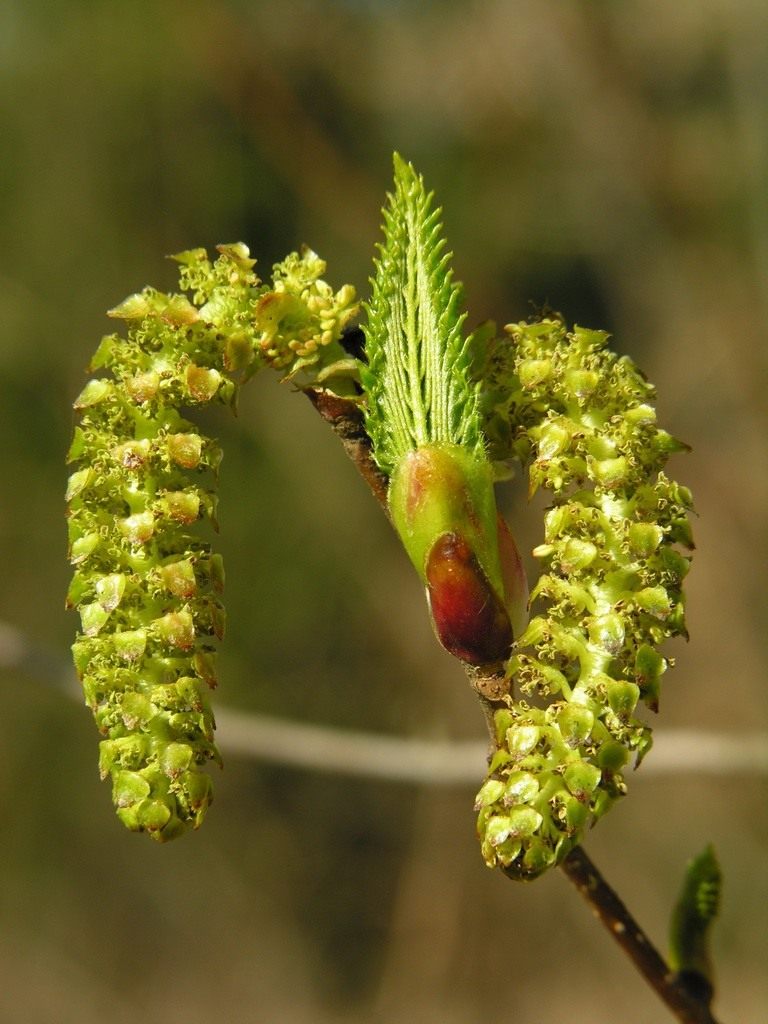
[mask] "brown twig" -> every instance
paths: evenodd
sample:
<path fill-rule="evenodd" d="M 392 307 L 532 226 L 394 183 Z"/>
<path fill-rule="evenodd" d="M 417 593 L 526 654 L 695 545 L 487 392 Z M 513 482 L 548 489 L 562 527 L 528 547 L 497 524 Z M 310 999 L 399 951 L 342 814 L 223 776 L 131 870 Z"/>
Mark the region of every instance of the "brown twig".
<path fill-rule="evenodd" d="M 593 911 L 642 975 L 681 1024 L 719 1024 L 712 1015 L 706 993 L 693 991 L 672 971 L 623 903 L 582 848 L 578 846 L 571 851 L 560 864 L 561 869 L 591 906 Z M 308 389 L 307 394 L 316 409 L 339 437 L 347 454 L 352 460 L 383 509 L 387 512 L 387 478 L 374 463 L 361 409 L 356 403 L 320 390 Z M 469 668 L 468 676 L 485 712 L 486 720 L 492 735 L 493 710 L 502 702 L 508 683 L 498 672 L 486 675 Z"/>
<path fill-rule="evenodd" d="M 327 391 L 314 389 L 307 389 L 306 393 L 316 410 L 331 427 L 339 438 L 346 452 L 368 485 L 384 512 L 388 515 L 387 496 L 388 480 L 385 474 L 377 466 L 372 457 L 370 440 L 365 430 L 363 415 L 358 405 L 349 399 L 340 398 Z"/>
<path fill-rule="evenodd" d="M 581 846 L 576 846 L 559 865 L 564 873 L 590 905 L 595 914 L 653 989 L 682 1024 L 718 1024 L 707 1003 L 701 996 L 688 991 L 682 981 L 668 966 L 617 894 L 608 884 Z"/>

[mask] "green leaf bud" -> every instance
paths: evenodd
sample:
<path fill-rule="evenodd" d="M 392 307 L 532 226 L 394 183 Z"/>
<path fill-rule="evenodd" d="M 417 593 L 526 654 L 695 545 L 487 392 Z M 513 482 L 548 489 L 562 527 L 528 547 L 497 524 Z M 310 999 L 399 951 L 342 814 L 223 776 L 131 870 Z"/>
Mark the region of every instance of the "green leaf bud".
<path fill-rule="evenodd" d="M 426 581 L 427 559 L 436 541 L 445 534 L 456 533 L 465 539 L 494 589 L 501 593 L 503 586 L 497 539 L 497 518 L 490 465 L 457 446 L 428 445 L 407 453 L 397 465 L 390 481 L 389 504 L 394 524 L 413 563 L 422 579 Z"/>
<path fill-rule="evenodd" d="M 366 329 L 367 368 L 361 374 L 366 393 L 366 423 L 377 463 L 390 476 L 389 505 L 394 525 L 420 577 L 426 583 L 437 637 L 452 654 L 474 665 L 491 665 L 507 658 L 512 640 L 510 617 L 518 624 L 524 620 L 525 589 L 522 564 L 508 530 L 498 518 L 493 490 L 493 475 L 482 438 L 476 385 L 470 379 L 470 353 L 462 336 L 461 289 L 452 279 L 438 220 L 439 215 L 414 168 L 395 156 L 395 193 L 385 214 L 385 239 L 377 266 Z"/>
<path fill-rule="evenodd" d="M 710 946 L 712 926 L 719 910 L 722 881 L 722 873 L 713 849 L 710 845 L 687 865 L 680 893 L 671 917 L 669 963 L 676 973 L 677 981 L 696 996 L 699 1001 L 709 1004 L 714 990 L 714 976 Z"/>

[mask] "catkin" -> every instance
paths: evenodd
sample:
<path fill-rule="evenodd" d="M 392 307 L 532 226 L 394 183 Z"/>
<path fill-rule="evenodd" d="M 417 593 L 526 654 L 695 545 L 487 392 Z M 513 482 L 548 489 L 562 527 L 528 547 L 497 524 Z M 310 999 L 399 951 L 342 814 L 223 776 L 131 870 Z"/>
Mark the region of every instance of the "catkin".
<path fill-rule="evenodd" d="M 219 759 L 208 692 L 216 683 L 215 646 L 224 634 L 222 559 L 211 548 L 210 535 L 217 527 L 216 483 L 221 454 L 218 444 L 180 414 L 180 409 L 235 401 L 239 381 L 266 365 L 285 373 L 329 371 L 346 356 L 338 343 L 343 328 L 355 311 L 353 288 L 346 286 L 335 294 L 320 277 L 326 265 L 313 253 L 293 254 L 275 267 L 272 287 L 260 284 L 245 245 L 221 246 L 213 263 L 200 248 L 178 255 L 184 294 L 165 295 L 150 288 L 128 298 L 110 314 L 128 324 L 127 338 L 114 333 L 102 340 L 89 369 L 106 375 L 90 379 L 74 404 L 79 420 L 68 457 L 74 468 L 67 487 L 70 559 L 75 569 L 67 601 L 80 612 L 81 630 L 72 651 L 87 703 L 103 736 L 99 760 L 100 774 L 111 779 L 116 813 L 127 827 L 164 841 L 200 824 L 212 799 L 212 784 L 203 766 Z"/>
<path fill-rule="evenodd" d="M 543 543 L 533 552 L 545 568 L 530 596 L 534 616 L 514 647 L 508 670 L 515 692 L 495 715 L 496 751 L 477 799 L 478 829 L 485 861 L 521 878 L 532 878 L 560 860 L 625 790 L 624 768 L 639 763 L 651 745 L 650 728 L 635 715 L 639 703 L 658 709 L 660 679 L 668 664 L 658 648 L 667 638 L 685 634 L 682 582 L 689 568 L 691 495 L 663 473 L 669 455 L 686 447 L 656 425 L 652 388 L 629 359 L 610 352 L 605 333 L 577 328 L 569 332 L 560 320 L 546 319 L 536 323 L 510 325 L 486 368 L 491 381 L 486 408 L 489 435 L 506 439 L 507 453 L 516 455 L 528 469 L 531 492 L 542 486 L 552 495 L 552 506 L 545 515 Z"/>

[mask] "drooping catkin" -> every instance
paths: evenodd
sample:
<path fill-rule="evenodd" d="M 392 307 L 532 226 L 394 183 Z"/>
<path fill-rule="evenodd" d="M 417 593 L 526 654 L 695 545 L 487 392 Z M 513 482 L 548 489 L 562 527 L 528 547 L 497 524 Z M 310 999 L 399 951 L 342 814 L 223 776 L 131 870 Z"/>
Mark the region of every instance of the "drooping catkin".
<path fill-rule="evenodd" d="M 176 256 L 186 294 L 165 295 L 150 288 L 128 298 L 109 314 L 127 323 L 127 337 L 114 334 L 103 339 L 89 369 L 106 375 L 90 379 L 74 404 L 79 418 L 68 457 L 74 468 L 67 487 L 70 559 L 75 568 L 67 603 L 79 610 L 82 630 L 72 649 L 85 696 L 103 736 L 99 761 L 101 776 L 111 778 L 117 814 L 127 827 L 166 841 L 201 823 L 212 797 L 212 785 L 203 765 L 218 758 L 208 690 L 216 684 L 215 648 L 224 631 L 222 560 L 210 547 L 211 528 L 217 528 L 217 477 L 221 454 L 219 446 L 179 412 L 215 402 L 234 404 L 239 382 L 266 365 L 287 374 L 327 372 L 346 358 L 338 339 L 356 309 L 351 285 L 335 293 L 320 277 L 326 265 L 313 253 L 292 254 L 275 268 L 272 286 L 260 283 L 245 245 L 221 246 L 213 263 L 200 248 Z"/>
<path fill-rule="evenodd" d="M 607 334 L 576 328 L 570 332 L 558 318 L 511 325 L 486 362 L 486 426 L 490 436 L 503 439 L 496 454 L 519 459 L 528 470 L 531 491 L 545 487 L 553 500 L 544 520 L 544 542 L 533 551 L 545 568 L 530 596 L 534 616 L 515 646 L 508 668 L 514 693 L 495 717 L 497 749 L 477 801 L 479 834 L 486 862 L 528 879 L 560 860 L 625 789 L 624 769 L 640 761 L 651 745 L 650 729 L 635 714 L 639 703 L 658 709 L 660 679 L 668 664 L 658 647 L 668 638 L 686 634 L 682 583 L 691 561 L 684 552 L 693 547 L 688 516 L 692 503 L 690 492 L 664 474 L 669 455 L 686 447 L 657 426 L 653 389 L 629 358 L 616 356 L 607 346 Z"/>

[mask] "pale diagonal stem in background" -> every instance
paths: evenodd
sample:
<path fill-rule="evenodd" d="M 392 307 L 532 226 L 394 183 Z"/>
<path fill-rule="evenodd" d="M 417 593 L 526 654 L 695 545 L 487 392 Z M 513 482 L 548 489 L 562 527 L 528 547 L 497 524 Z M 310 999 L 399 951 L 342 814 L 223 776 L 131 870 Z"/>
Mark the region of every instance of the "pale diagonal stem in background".
<path fill-rule="evenodd" d="M 397 736 L 311 724 L 263 714 L 217 706 L 217 743 L 226 754 L 327 774 L 346 775 L 421 786 L 450 787 L 477 787 L 488 744 L 482 740 L 450 740 Z M 655 733 L 653 757 L 646 760 L 637 780 L 673 774 L 734 778 L 768 774 L 768 737 L 761 733 L 733 734 L 677 729 Z M 21 675 L 37 683 L 63 691 L 71 699 L 82 702 L 82 694 L 70 661 L 63 653 L 49 651 L 11 624 L 0 620 L 0 672 Z"/>

